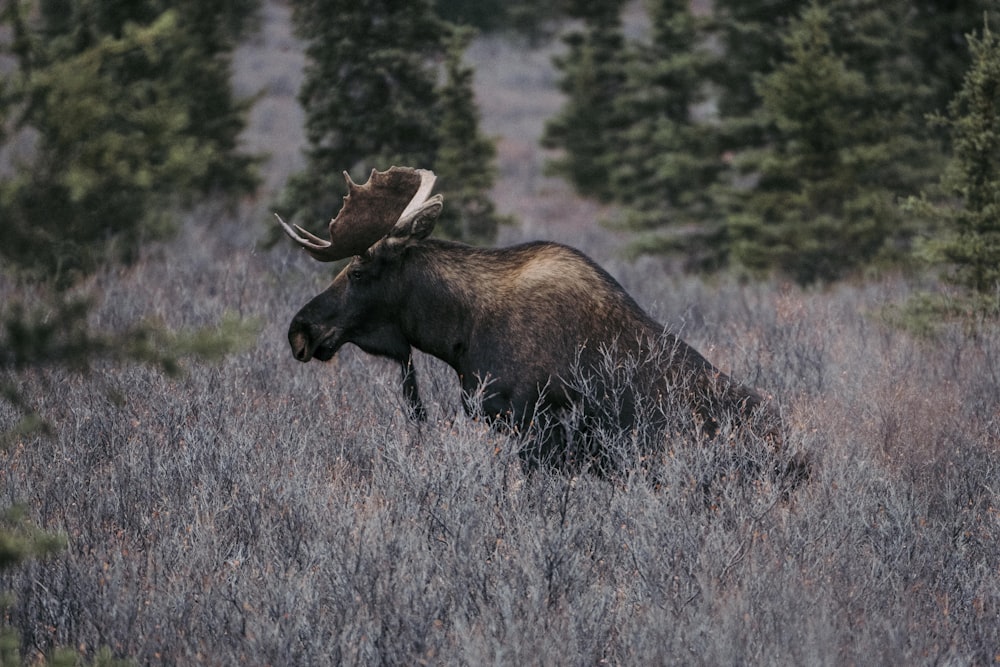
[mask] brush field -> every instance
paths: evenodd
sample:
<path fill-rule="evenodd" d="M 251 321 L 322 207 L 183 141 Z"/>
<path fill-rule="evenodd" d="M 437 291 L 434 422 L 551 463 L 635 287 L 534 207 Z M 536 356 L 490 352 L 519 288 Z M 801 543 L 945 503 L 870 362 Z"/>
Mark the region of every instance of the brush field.
<path fill-rule="evenodd" d="M 301 112 L 294 103 L 302 61 L 281 2 L 266 3 L 263 34 L 237 54 L 236 88 L 248 94 L 263 88 L 246 144 L 270 154 L 263 193 L 233 213 L 208 204 L 187 216 L 179 239 L 149 248 L 140 264 L 95 276 L 95 324 L 113 329 L 152 316 L 178 328 L 209 325 L 230 312 L 262 322 L 256 343 L 215 366 L 189 362 L 178 380 L 146 367 L 105 365 L 86 376 L 54 371 L 18 378 L 55 434 L 24 439 L 0 456 L 0 492 L 5 503 L 24 503 L 37 524 L 68 537 L 65 552 L 3 574 L 0 587 L 16 596 L 8 612 L 29 657 L 65 645 L 87 654 L 104 646 L 141 664 L 279 665 L 912 664 L 987 665 L 1000 660 L 1000 330 L 948 331 L 931 344 L 884 325 L 881 310 L 906 299 L 913 288 L 898 279 L 807 292 L 776 283 L 749 285 L 679 276 L 661 260 L 624 261 L 621 237 L 595 224 L 605 212 L 541 174 L 540 119 L 559 106 L 548 52 L 483 38 L 473 48 L 485 129 L 500 138 L 497 203 L 522 223 L 503 232 L 503 243 L 543 237 L 569 242 L 595 257 L 651 312 L 722 368 L 776 396 L 790 429 L 785 448 L 811 456 L 813 477 L 785 500 L 781 487 L 725 471 L 718 452 L 741 448 L 739 439 L 712 443 L 668 442 L 655 464 L 656 481 L 639 465 L 612 481 L 520 470 L 516 443 L 462 414 L 457 380 L 446 366 L 424 355 L 416 360 L 431 419 L 421 427 L 407 422 L 395 366 L 348 347 L 328 364 L 294 362 L 284 336 L 290 316 L 329 280 L 329 271 L 288 247 L 262 250 L 270 195 L 301 162 Z M 18 415 L 0 405 L 0 428 L 14 423 Z M 709 503 L 700 485 L 706 476 L 715 479 Z"/>

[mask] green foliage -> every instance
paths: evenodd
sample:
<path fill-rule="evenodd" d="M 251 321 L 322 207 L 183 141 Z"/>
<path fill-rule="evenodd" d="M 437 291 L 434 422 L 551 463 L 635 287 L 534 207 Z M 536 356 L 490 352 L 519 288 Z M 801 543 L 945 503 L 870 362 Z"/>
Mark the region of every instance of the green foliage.
<path fill-rule="evenodd" d="M 169 376 L 179 376 L 183 373 L 182 359 L 193 358 L 205 362 L 217 361 L 229 354 L 248 348 L 260 331 L 260 323 L 224 313 L 217 325 L 187 330 L 172 330 L 156 320 L 146 320 L 117 331 L 95 331 L 89 323 L 88 317 L 92 304 L 90 300 L 57 291 L 43 294 L 30 310 L 19 299 L 0 306 L 0 396 L 21 415 L 17 421 L 0 430 L 0 450 L 31 436 L 52 435 L 51 425 L 45 415 L 40 414 L 19 385 L 19 374 L 57 368 L 67 369 L 76 373 L 88 373 L 95 361 L 138 362 L 157 367 Z"/>
<path fill-rule="evenodd" d="M 944 268 L 944 280 L 964 291 L 959 309 L 971 308 L 973 312 L 997 314 L 997 296 L 1000 292 L 1000 42 L 985 20 L 981 35 L 969 34 L 968 42 L 973 61 L 963 79 L 961 88 L 949 104 L 946 115 L 935 116 L 934 121 L 949 132 L 953 149 L 952 157 L 936 188 L 921 197 L 908 200 L 905 210 L 928 221 L 934 233 L 920 245 L 920 251 L 924 259 Z"/>
<path fill-rule="evenodd" d="M 494 148 L 479 132 L 469 70 L 460 63 L 468 37 L 435 15 L 431 0 L 404 3 L 379 1 L 361 3 L 344 0 L 298 0 L 294 4 L 295 31 L 308 42 L 306 52 L 309 62 L 299 99 L 306 112 L 307 168 L 290 179 L 277 205 L 305 227 L 326 222 L 339 207 L 346 190 L 341 173 L 347 169 L 357 182 L 364 182 L 373 168 L 383 170 L 393 165 L 431 168 L 440 175 L 446 198 L 444 232 L 469 241 L 492 241 L 498 221 L 487 193 L 492 183 Z M 438 87 L 440 60 L 446 61 L 446 83 Z"/>
<path fill-rule="evenodd" d="M 43 667 L 131 667 L 137 663 L 130 660 L 115 658 L 108 647 L 100 647 L 90 660 L 79 651 L 66 647 L 53 649 L 50 656 L 43 658 L 37 655 L 31 664 Z M 11 628 L 1 628 L 0 633 L 0 667 L 20 667 L 26 663 L 20 655 L 20 642 L 18 634 Z"/>
<path fill-rule="evenodd" d="M 38 292 L 23 302 L 14 297 L 4 304 L 4 327 L 0 369 L 18 371 L 45 365 L 85 368 L 92 358 L 136 359 L 169 368 L 173 354 L 184 351 L 185 345 L 147 323 L 121 333 L 94 332 L 86 321 L 90 301 L 65 291 L 104 264 L 133 260 L 146 242 L 169 231 L 169 210 L 217 187 L 237 193 L 251 186 L 249 173 L 221 175 L 249 161 L 232 154 L 236 134 L 221 133 L 218 142 L 207 137 L 218 129 L 193 122 L 201 102 L 184 97 L 182 83 L 173 68 L 194 67 L 196 53 L 188 53 L 186 26 L 176 11 L 163 12 L 150 24 L 125 23 L 119 37 L 94 35 L 95 20 L 74 25 L 74 33 L 43 40 L 52 30 L 42 26 L 31 31 L 15 8 L 5 15 L 20 37 L 14 45 L 22 68 L 7 78 L 0 110 L 17 117 L 19 132 L 36 138 L 29 162 L 0 182 L 0 252 L 7 262 L 8 277 L 35 283 Z M 103 5 L 84 3 L 74 8 L 82 12 Z"/>
<path fill-rule="evenodd" d="M 2 16 L 14 34 L 10 49 L 19 67 L 4 74 L 0 110 L 12 120 L 13 134 L 6 139 L 32 140 L 25 162 L 0 178 L 0 253 L 7 262 L 8 278 L 22 282 L 30 296 L 9 298 L 4 305 L 0 370 L 17 372 L 42 366 L 61 366 L 84 371 L 93 358 L 136 359 L 170 369 L 173 354 L 185 352 L 191 335 L 167 334 L 149 322 L 123 332 L 94 332 L 87 321 L 90 299 L 67 291 L 103 265 L 134 260 L 145 243 L 170 231 L 172 211 L 211 193 L 240 194 L 254 188 L 253 160 L 235 150 L 246 106 L 232 102 L 228 82 L 228 53 L 257 0 L 116 3 L 112 1 L 50 0 L 41 3 L 9 4 Z"/>
<path fill-rule="evenodd" d="M 1000 287 L 1000 42 L 985 24 L 981 38 L 969 35 L 969 44 L 973 57 L 973 64 L 963 81 L 963 86 L 948 108 L 948 117 L 944 121 L 952 136 L 953 154 L 951 165 L 942 178 L 942 186 L 963 202 L 957 210 L 944 210 L 952 235 L 932 245 L 943 260 L 954 267 L 949 280 L 977 294 L 995 293 Z"/>
<path fill-rule="evenodd" d="M 608 153 L 612 197 L 624 208 L 622 226 L 647 233 L 632 248 L 647 252 L 655 248 L 660 251 L 670 244 L 686 247 L 687 266 L 702 268 L 719 265 L 723 259 L 710 239 L 721 226 L 711 187 L 725 166 L 721 158 L 719 136 L 716 128 L 695 115 L 695 108 L 709 100 L 705 82 L 717 59 L 700 44 L 699 23 L 684 0 L 661 0 L 651 5 L 652 31 L 651 41 L 633 45 L 627 57 L 624 86 L 615 99 L 615 114 L 623 126 L 611 143 Z"/>
<path fill-rule="evenodd" d="M 538 3 L 526 0 L 435 0 L 435 12 L 449 22 L 471 26 L 484 31 L 513 30 L 532 38 L 536 38 L 547 32 L 547 23 L 559 17 L 562 11 L 561 2 Z"/>
<path fill-rule="evenodd" d="M 143 240 L 158 233 L 161 221 L 145 212 L 147 201 L 181 186 L 191 173 L 196 179 L 204 175 L 204 152 L 192 139 L 181 136 L 188 119 L 181 105 L 169 100 L 149 107 L 130 97 L 117 76 L 131 56 L 158 58 L 156 43 L 176 27 L 173 15 L 165 15 L 156 25 L 132 29 L 121 39 L 105 38 L 98 46 L 53 62 L 46 67 L 27 70 L 20 86 L 26 108 L 21 123 L 38 132 L 38 147 L 30 165 L 26 165 L 13 177 L 0 182 L 0 204 L 5 220 L 0 243 L 6 258 L 65 287 L 93 270 L 113 252 L 120 259 L 129 259 Z M 113 237 L 120 242 L 116 253 L 110 242 Z M 144 53 L 143 45 L 153 46 Z"/>
<path fill-rule="evenodd" d="M 260 328 L 258 323 L 227 314 L 213 327 L 187 331 L 171 331 L 157 321 L 143 321 L 121 332 L 93 331 L 87 320 L 91 305 L 89 300 L 58 293 L 46 296 L 31 310 L 17 300 L 1 308 L 2 325 L 0 332 L 0 371 L 11 372 L 58 367 L 85 374 L 95 360 L 137 361 L 159 367 L 170 376 L 181 373 L 179 358 L 189 356 L 208 361 L 220 359 L 228 353 L 246 347 L 256 336 Z M 14 387 L 7 387 L 3 395 L 19 407 L 26 407 L 17 399 L 18 393 Z"/>
<path fill-rule="evenodd" d="M 942 37 L 939 26 L 967 23 L 979 2 L 956 4 L 892 2 L 875 3 L 840 0 L 811 6 L 788 26 L 784 21 L 797 12 L 772 12 L 772 2 L 723 3 L 719 28 L 727 59 L 719 71 L 721 130 L 736 167 L 716 188 L 719 205 L 728 210 L 726 245 L 731 248 L 732 258 L 753 272 L 784 271 L 800 282 L 836 280 L 875 263 L 908 264 L 909 248 L 919 228 L 897 212 L 895 199 L 913 194 L 935 178 L 943 159 L 942 149 L 922 119 L 937 99 L 959 79 L 954 52 L 961 36 Z M 821 22 L 809 15 L 825 14 Z M 790 10 L 805 3 L 788 3 Z M 807 28 L 806 20 L 821 27 Z"/>
<path fill-rule="evenodd" d="M 14 118 L 18 136 L 34 138 L 34 147 L 26 163 L 0 181 L 0 210 L 5 221 L 0 233 L 0 253 L 17 267 L 66 288 L 107 261 L 132 261 L 144 243 L 169 231 L 168 210 L 211 192 L 244 193 L 254 189 L 253 160 L 235 152 L 246 106 L 232 103 L 228 85 L 228 64 L 221 46 L 203 47 L 184 13 L 174 10 L 154 13 L 149 23 L 123 22 L 110 26 L 108 16 L 120 16 L 103 3 L 73 2 L 68 8 L 48 3 L 37 25 L 27 23 L 15 4 L 5 14 L 19 36 L 13 47 L 21 68 L 6 77 L 0 109 Z M 66 12 L 75 19 L 71 24 L 63 20 Z"/>
<path fill-rule="evenodd" d="M 546 148 L 562 150 L 562 154 L 550 160 L 547 166 L 550 172 L 565 177 L 581 193 L 605 201 L 613 200 L 615 192 L 611 182 L 611 161 L 609 149 L 625 125 L 615 101 L 625 86 L 624 44 L 619 13 L 624 0 L 578 0 L 570 4 L 569 15 L 584 21 L 583 28 L 568 34 L 563 38 L 568 50 L 553 60 L 562 74 L 559 87 L 568 97 L 559 114 L 547 121 L 541 143 Z"/>
<path fill-rule="evenodd" d="M 789 23 L 807 5 L 807 0 L 717 0 L 713 3 L 714 9 L 713 21 L 708 26 L 711 33 L 717 36 L 725 54 L 714 71 L 713 78 L 719 86 L 719 110 L 722 117 L 728 119 L 744 118 L 753 113 L 760 101 L 754 82 L 756 77 L 764 76 L 772 71 L 783 48 L 782 37 Z M 752 128 L 730 126 L 728 129 L 737 145 L 759 143 L 762 138 L 757 127 L 757 132 L 748 131 Z"/>
<path fill-rule="evenodd" d="M 296 33 L 307 42 L 308 69 L 298 98 L 306 113 L 307 168 L 290 180 L 279 206 L 288 210 L 292 219 L 304 226 L 327 220 L 335 213 L 346 190 L 341 173 L 347 169 L 358 182 L 365 182 L 372 168 L 385 169 L 392 165 L 432 167 L 439 146 L 434 110 L 437 104 L 435 60 L 441 56 L 450 26 L 436 18 L 429 0 L 409 2 L 334 0 L 296 0 L 293 4 Z"/>
<path fill-rule="evenodd" d="M 467 29 L 456 29 L 450 39 L 446 63 L 446 81 L 440 90 L 437 116 L 439 120 L 439 145 L 435 168 L 438 179 L 438 191 L 443 194 L 447 203 L 438 219 L 437 229 L 446 236 L 474 243 L 489 243 L 495 240 L 499 224 L 509 221 L 497 214 L 489 193 L 496 176 L 495 167 L 496 149 L 493 141 L 481 135 L 478 128 L 478 111 L 475 106 L 472 85 L 473 70 L 463 63 L 463 56 L 474 33 Z"/>
<path fill-rule="evenodd" d="M 930 112 L 944 108 L 956 94 L 970 65 L 967 36 L 978 29 L 986 12 L 995 12 L 997 8 L 995 0 L 925 0 L 919 3 L 903 3 L 916 15 L 907 52 L 912 61 L 912 70 L 919 72 L 921 81 L 927 89 L 923 96 L 925 103 L 924 111 Z"/>
<path fill-rule="evenodd" d="M 950 329 L 959 329 L 964 336 L 975 337 L 986 331 L 996 329 L 996 321 L 1000 314 L 1000 294 L 971 294 L 954 289 L 916 292 L 903 302 L 889 304 L 877 314 L 888 325 L 905 331 L 922 339 L 939 342 Z"/>
<path fill-rule="evenodd" d="M 844 58 L 849 68 L 864 73 L 872 85 L 880 86 L 884 105 L 894 108 L 909 107 L 909 123 L 919 122 L 922 114 L 938 108 L 952 96 L 967 64 L 963 35 L 973 29 L 991 0 L 964 0 L 959 3 L 935 0 L 915 4 L 904 0 L 892 0 L 877 3 L 866 0 L 835 0 L 821 5 L 831 16 L 830 37 L 834 50 Z M 783 61 L 784 39 L 790 25 L 810 3 L 805 0 L 717 0 L 708 31 L 718 42 L 724 55 L 712 76 L 719 89 L 719 107 L 724 132 L 732 150 L 763 145 L 769 140 L 768 126 L 753 122 L 752 118 L 761 103 L 756 81 L 768 75 Z M 899 128 L 900 135 L 908 132 L 910 128 Z"/>
<path fill-rule="evenodd" d="M 78 651 L 68 648 L 55 649 L 48 664 L 52 667 L 132 667 L 137 664 L 133 660 L 115 658 L 109 647 L 103 646 L 94 653 L 93 658 L 89 660 Z"/>
<path fill-rule="evenodd" d="M 621 38 L 618 17 L 620 3 L 570 2 L 583 28 L 567 35 L 568 53 L 558 61 L 567 102 L 560 114 L 549 122 L 542 144 L 564 151 L 551 165 L 585 195 L 623 205 L 615 222 L 641 233 L 632 250 L 681 254 L 689 268 L 714 269 L 732 263 L 752 273 L 784 272 L 802 283 L 836 280 L 874 266 L 907 264 L 918 227 L 900 214 L 894 200 L 916 193 L 937 177 L 947 148 L 923 117 L 954 90 L 964 62 L 962 28 L 986 5 L 982 0 L 959 3 L 849 0 L 810 4 L 801 0 L 718 0 L 704 19 L 692 18 L 688 3 L 664 0 L 650 3 L 651 35 L 628 45 Z"/>
<path fill-rule="evenodd" d="M 65 548 L 66 541 L 64 537 L 47 533 L 38 529 L 27 520 L 25 509 L 19 506 L 12 506 L 0 513 L 0 570 L 6 570 L 28 559 L 57 553 Z"/>
<path fill-rule="evenodd" d="M 770 128 L 770 143 L 737 156 L 737 166 L 757 181 L 751 188 L 733 188 L 729 194 L 733 210 L 728 219 L 728 236 L 734 260 L 754 272 L 777 270 L 804 284 L 839 279 L 878 259 L 890 244 L 904 244 L 910 231 L 904 227 L 893 197 L 925 176 L 911 172 L 907 166 L 917 153 L 927 158 L 927 146 L 899 128 L 912 128 L 907 111 L 899 105 L 893 91 L 880 84 L 879 68 L 859 69 L 835 47 L 836 26 L 829 11 L 814 3 L 791 25 L 784 39 L 786 57 L 771 73 L 757 80 L 762 105 L 754 121 Z M 854 35 L 853 39 L 870 45 L 877 35 Z M 859 23 L 878 27 L 878 21 Z"/>
<path fill-rule="evenodd" d="M 25 561 L 58 553 L 66 547 L 66 540 L 64 536 L 46 532 L 39 529 L 28 520 L 24 506 L 15 505 L 0 511 L 0 572 L 8 571 Z M 0 626 L 0 667 L 14 667 L 23 664 L 20 655 L 20 636 L 14 628 L 8 626 L 5 620 Z M 0 611 L 5 615 L 11 600 L 0 600 Z M 54 660 L 52 664 L 67 664 Z"/>

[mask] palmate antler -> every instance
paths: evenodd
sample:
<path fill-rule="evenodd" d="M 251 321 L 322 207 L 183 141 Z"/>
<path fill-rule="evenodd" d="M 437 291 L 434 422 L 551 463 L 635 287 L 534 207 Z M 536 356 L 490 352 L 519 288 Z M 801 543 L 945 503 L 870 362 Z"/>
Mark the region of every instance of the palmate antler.
<path fill-rule="evenodd" d="M 340 211 L 329 225 L 329 240 L 322 239 L 297 225 L 289 225 L 275 214 L 285 233 L 317 260 L 327 262 L 362 254 L 389 233 L 396 224 L 421 215 L 436 215 L 442 204 L 441 194 L 430 197 L 436 178 L 433 171 L 406 167 L 393 167 L 381 173 L 373 169 L 367 183 L 356 185 L 345 170 L 344 174 L 348 187 L 348 194 Z"/>

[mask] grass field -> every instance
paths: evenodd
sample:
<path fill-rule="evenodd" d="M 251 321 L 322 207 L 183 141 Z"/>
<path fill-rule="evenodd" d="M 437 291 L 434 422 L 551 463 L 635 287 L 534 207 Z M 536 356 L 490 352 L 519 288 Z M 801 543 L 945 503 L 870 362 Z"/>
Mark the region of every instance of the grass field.
<path fill-rule="evenodd" d="M 283 5 L 268 4 L 263 35 L 240 53 L 237 87 L 246 93 L 264 87 L 246 144 L 272 154 L 264 192 L 233 215 L 208 205 L 188 215 L 178 240 L 150 248 L 137 267 L 100 274 L 91 287 L 103 297 L 93 316 L 96 325 L 115 328 L 151 316 L 180 328 L 212 324 L 229 311 L 262 322 L 256 343 L 215 366 L 188 362 L 186 375 L 174 380 L 146 367 L 106 365 L 87 377 L 55 372 L 24 375 L 19 382 L 54 427 L 54 436 L 25 439 L 1 455 L 0 490 L 6 503 L 23 502 L 36 522 L 68 537 L 66 552 L 3 574 L 0 587 L 16 595 L 8 620 L 21 631 L 26 654 L 64 644 L 88 653 L 103 645 L 142 664 L 282 665 L 907 664 L 986 665 L 1000 661 L 1000 331 L 951 331 L 932 344 L 886 326 L 879 315 L 886 305 L 903 302 L 913 288 L 898 279 L 806 292 L 774 282 L 754 285 L 679 276 L 660 260 L 624 261 L 621 238 L 594 223 L 604 212 L 540 173 L 539 117 L 557 105 L 546 53 L 481 40 L 471 56 L 484 64 L 478 85 L 487 130 L 501 136 L 497 202 L 523 224 L 504 231 L 504 243 L 534 237 L 568 241 L 596 257 L 651 312 L 724 369 L 776 396 L 790 427 L 786 447 L 812 456 L 813 478 L 787 500 L 765 480 L 717 477 L 708 506 L 699 482 L 719 467 L 719 451 L 733 444 L 665 443 L 655 486 L 640 467 L 614 481 L 520 471 L 515 443 L 462 414 L 457 378 L 432 357 L 417 358 L 431 419 L 420 427 L 407 422 L 395 366 L 346 348 L 329 364 L 294 362 L 284 336 L 290 316 L 330 278 L 327 270 L 291 249 L 261 250 L 269 194 L 300 161 L 301 115 L 293 103 L 302 59 L 287 32 Z M 0 404 L 0 428 L 17 416 Z"/>

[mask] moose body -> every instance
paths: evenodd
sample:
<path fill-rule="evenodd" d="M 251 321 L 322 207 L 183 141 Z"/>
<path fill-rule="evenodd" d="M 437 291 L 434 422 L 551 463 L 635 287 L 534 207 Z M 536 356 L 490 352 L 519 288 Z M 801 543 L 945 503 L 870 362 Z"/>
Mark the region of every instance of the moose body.
<path fill-rule="evenodd" d="M 432 207 L 429 214 L 403 216 L 380 238 L 350 260 L 328 288 L 302 307 L 292 320 L 288 336 L 296 360 L 330 360 L 341 346 L 350 342 L 370 354 L 391 358 L 400 364 L 404 394 L 415 419 L 425 418 L 411 356 L 413 348 L 443 360 L 455 370 L 461 382 L 466 410 L 525 433 L 533 423 L 547 426 L 543 444 L 524 451 L 550 462 L 563 462 L 574 456 L 562 451 L 573 438 L 554 425 L 566 425 L 570 414 L 573 429 L 625 432 L 636 428 L 638 419 L 652 417 L 654 433 L 667 427 L 671 410 L 664 405 L 685 405 L 709 434 L 727 414 L 748 416 L 767 404 L 755 390 L 735 382 L 649 316 L 607 272 L 577 250 L 556 243 L 538 242 L 497 249 L 477 248 L 454 242 L 428 238 L 437 212 Z M 616 384 L 612 376 L 627 370 L 626 382 Z"/>

